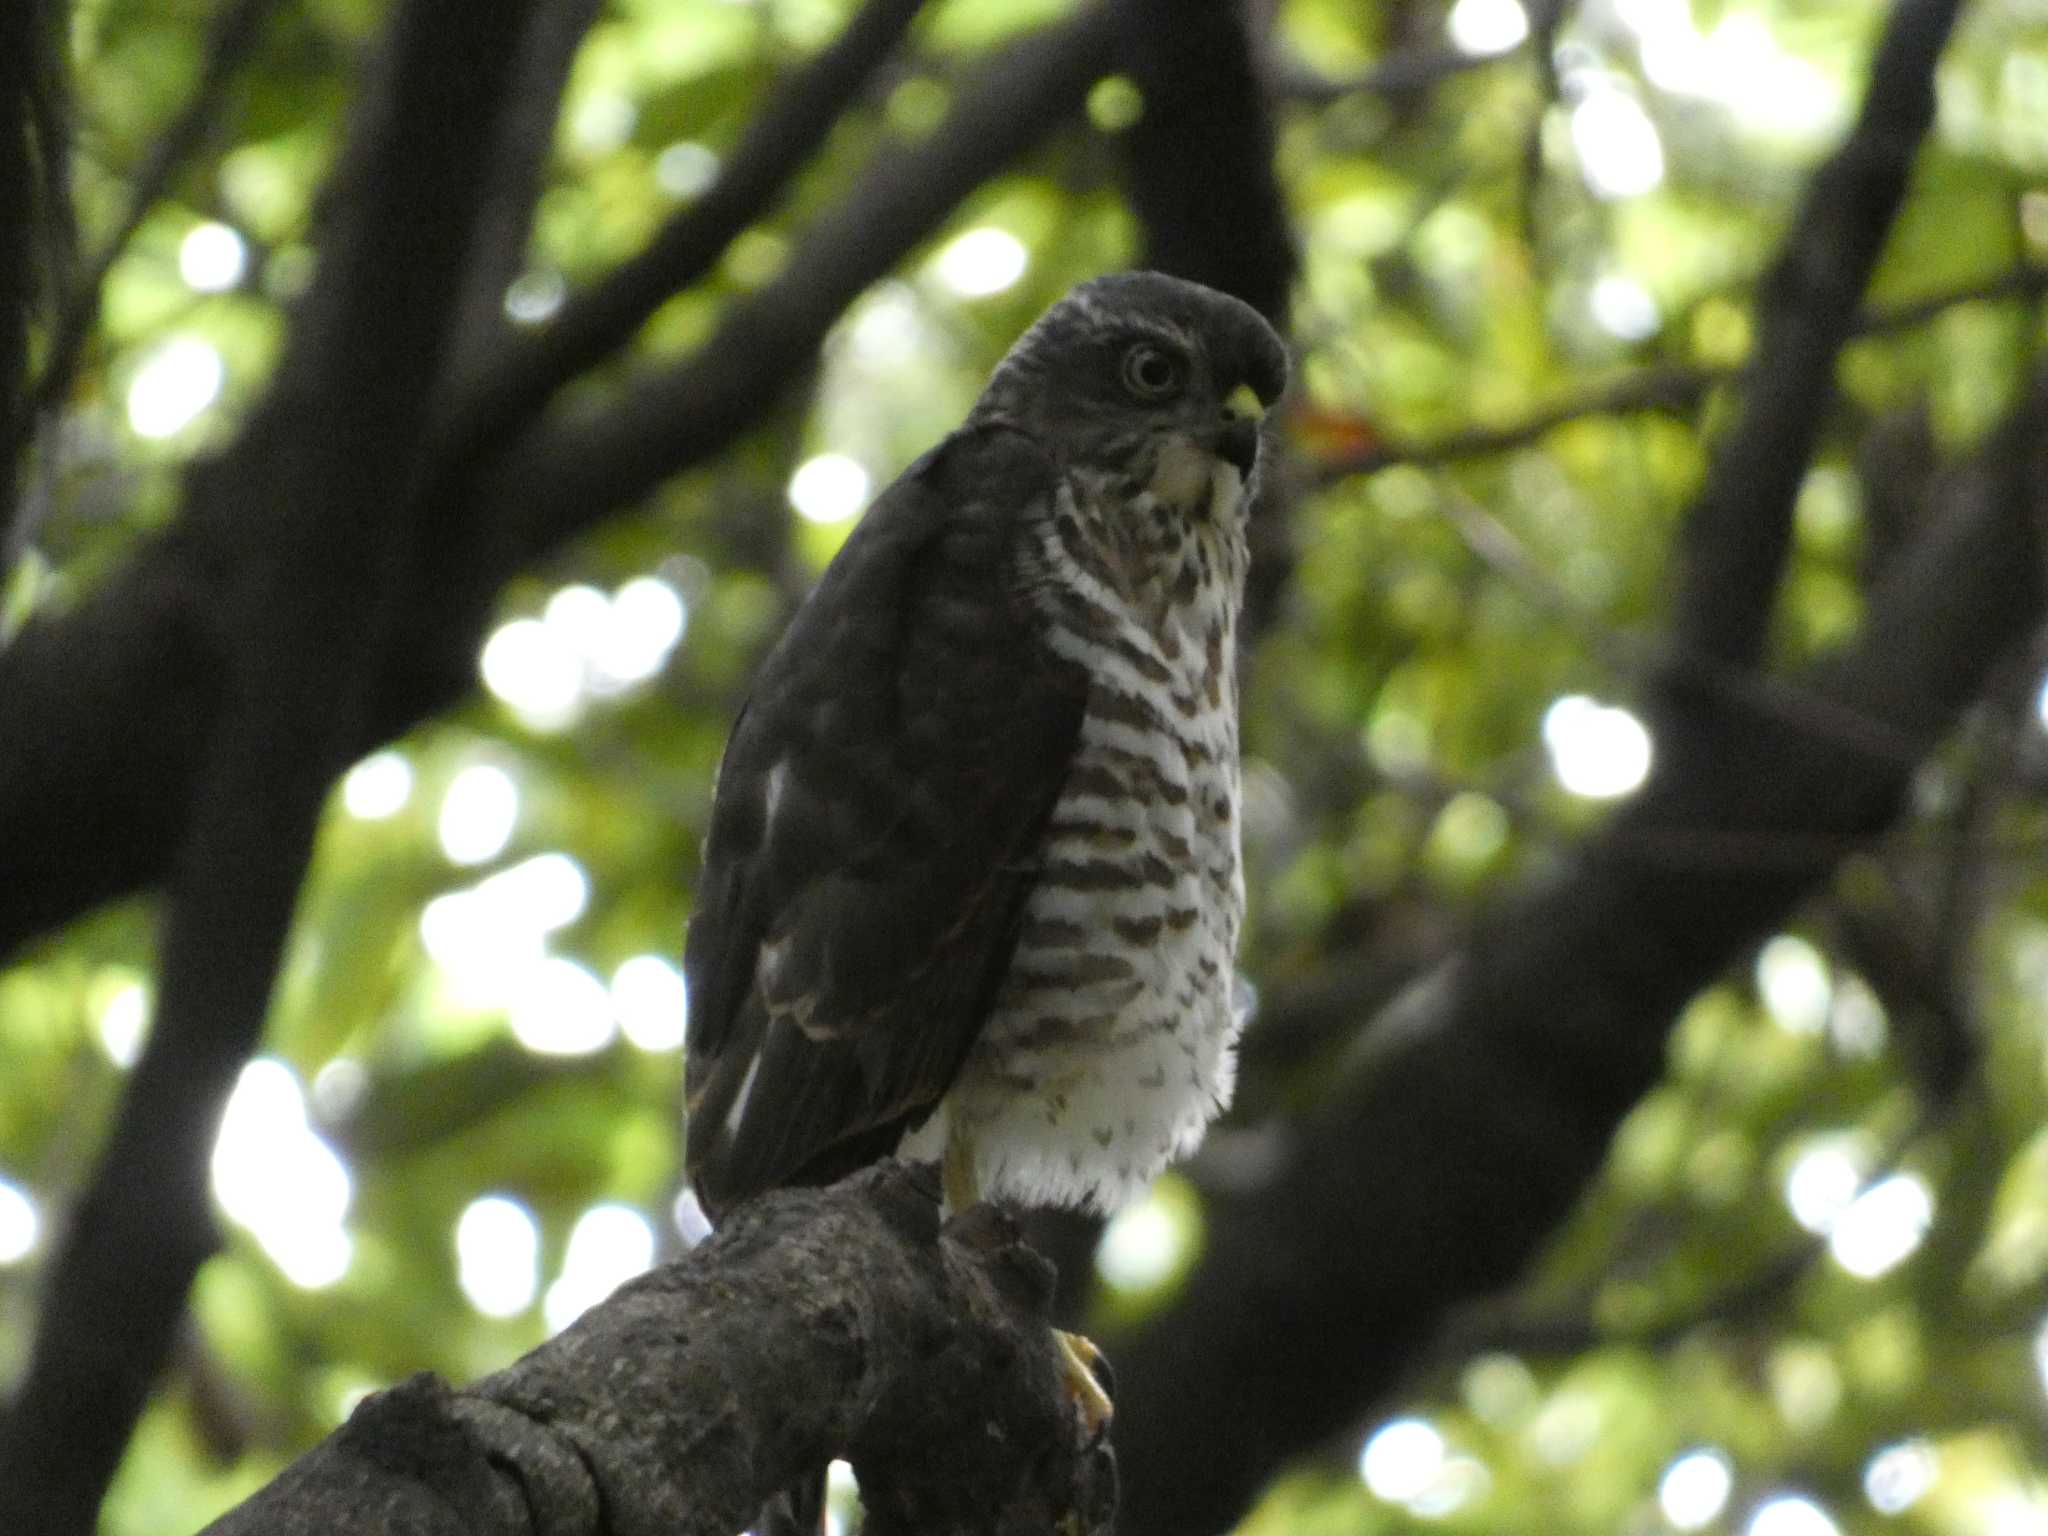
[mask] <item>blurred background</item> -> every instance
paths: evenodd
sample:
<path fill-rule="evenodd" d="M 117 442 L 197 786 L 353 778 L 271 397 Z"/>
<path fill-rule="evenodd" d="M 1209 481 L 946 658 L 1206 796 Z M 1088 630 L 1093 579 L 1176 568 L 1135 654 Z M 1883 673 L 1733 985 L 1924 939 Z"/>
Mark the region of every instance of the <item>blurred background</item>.
<path fill-rule="evenodd" d="M 1858 0 L 1299 0 L 1154 13 L 1167 33 L 1202 12 L 1241 36 L 1215 89 L 1062 0 L 932 0 L 836 100 L 814 146 L 680 282 L 650 288 L 613 347 L 561 366 L 532 464 L 567 443 L 584 465 L 527 498 L 548 529 L 491 554 L 451 678 L 344 772 L 326 803 L 259 1052 L 235 1076 L 209 1166 L 226 1248 L 208 1262 L 101 1515 L 108 1536 L 188 1532 L 268 1479 L 370 1391 L 423 1368 L 463 1381 L 514 1358 L 675 1246 L 680 1052 L 689 1012 L 679 961 L 715 764 L 751 669 L 875 492 L 957 421 L 1017 332 L 1076 280 L 1151 258 L 1227 282 L 1286 318 L 1301 364 L 1261 530 L 1246 673 L 1247 977 L 1258 993 L 1238 1110 L 1199 1158 L 1111 1222 L 1048 1225 L 1076 1314 L 1122 1364 L 1133 1531 L 2040 1535 L 2048 1526 L 2048 705 L 2038 643 L 2000 644 L 1938 729 L 1876 748 L 1905 787 L 1850 830 L 1774 812 L 1748 833 L 1640 838 L 1634 856 L 1719 892 L 1758 873 L 1790 884 L 1615 1049 L 1645 1064 L 1584 1116 L 1570 1105 L 1577 1056 L 1511 1062 L 1518 1135 L 1593 1149 L 1545 1185 L 1555 1210 L 1447 1192 L 1432 1156 L 1329 1165 L 1331 1210 L 1362 1190 L 1414 1201 L 1415 1227 L 1326 1228 L 1330 1244 L 1448 1256 L 1442 1290 L 1355 1302 L 1379 1354 L 1352 1371 L 1341 1334 L 1311 1381 L 1287 1375 L 1325 1324 L 1288 1286 L 1291 1248 L 1221 1244 L 1331 1098 L 1431 1024 L 1431 989 L 1584 869 L 1585 849 L 1664 772 L 1684 736 L 1662 729 L 1683 535 L 1769 308 L 1760 285 L 1818 167 L 1852 129 L 1890 11 Z M 201 475 L 259 416 L 337 203 L 322 194 L 394 14 L 377 0 L 79 0 L 60 23 L 73 94 L 76 250 L 33 344 L 41 384 L 0 599 L 0 646 L 41 630 L 90 648 L 78 618 L 190 521 Z M 2025 394 L 2048 285 L 2048 4 L 1979 0 L 1939 56 L 1937 108 L 1793 496 L 1759 670 L 1728 686 L 1790 730 L 1840 734 L 1812 692 L 1830 654 L 1872 643 L 1871 613 L 1969 462 Z M 558 5 L 526 106 L 560 97 L 529 165 L 530 214 L 473 271 L 446 388 L 479 387 L 730 180 L 736 147 L 857 10 L 840 0 L 613 0 Z M 158 862 L 64 884 L 61 854 L 0 872 L 56 893 L 0 912 L 0 1377 L 23 1370 L 54 1251 L 155 1017 Z M 1207 1283 L 1275 1364 L 1245 1388 L 1235 1439 L 1136 1379 L 1180 1328 Z M 101 728 L 141 745 L 190 726 L 183 694 L 108 687 Z M 1407 1142 L 1455 1160 L 1495 1135 L 1488 1100 Z M 1234 1463 L 1227 1488 L 1175 1503 L 1172 1446 Z M 772 311 L 808 335 L 773 380 L 718 371 L 791 339 L 751 318 Z M 1487 1045 L 1417 1046 L 1447 1103 Z M 18 841 L 93 806 L 74 812 L 0 792 Z M 34 714 L 0 715 L 0 756 L 35 756 Z M 944 175 L 919 168 L 962 148 L 990 163 Z M 696 365 L 695 395 L 636 392 Z M 646 463 L 604 482 L 627 440 Z"/>

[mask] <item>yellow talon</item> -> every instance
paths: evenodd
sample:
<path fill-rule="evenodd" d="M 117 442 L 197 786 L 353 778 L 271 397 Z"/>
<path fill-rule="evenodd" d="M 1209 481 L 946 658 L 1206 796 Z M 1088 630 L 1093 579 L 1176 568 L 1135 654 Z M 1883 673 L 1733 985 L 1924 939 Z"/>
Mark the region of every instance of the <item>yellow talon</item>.
<path fill-rule="evenodd" d="M 1054 1337 L 1062 1358 L 1064 1384 L 1067 1394 L 1081 1414 L 1088 1439 L 1092 1442 L 1099 1437 L 1113 1415 L 1113 1403 L 1101 1385 L 1096 1372 L 1096 1365 L 1103 1360 L 1102 1353 L 1091 1340 L 1079 1334 L 1054 1329 Z"/>
<path fill-rule="evenodd" d="M 1061 1358 L 1063 1389 L 1080 1414 L 1090 1443 L 1099 1437 L 1113 1415 L 1113 1403 L 1100 1381 L 1097 1366 L 1107 1366 L 1101 1351 L 1086 1336 L 1055 1329 L 1052 1333 Z M 941 1179 L 946 1214 L 958 1217 L 981 1199 L 972 1140 L 956 1126 L 949 1129 L 942 1154 Z"/>

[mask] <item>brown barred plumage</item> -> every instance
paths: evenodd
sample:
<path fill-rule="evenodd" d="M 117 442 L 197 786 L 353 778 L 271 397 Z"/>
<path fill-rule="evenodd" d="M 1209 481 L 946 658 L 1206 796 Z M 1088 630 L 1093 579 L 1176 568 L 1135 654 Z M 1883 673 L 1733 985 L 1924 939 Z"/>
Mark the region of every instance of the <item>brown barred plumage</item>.
<path fill-rule="evenodd" d="M 1236 300 L 1152 273 L 1087 283 L 1042 317 L 998 368 L 969 422 L 878 499 L 764 667 L 726 753 L 686 959 L 691 987 L 689 1171 L 707 1210 L 780 1183 L 829 1178 L 891 1150 L 940 1159 L 982 1194 L 1113 1208 L 1196 1142 L 1231 1094 L 1235 953 L 1242 912 L 1234 633 L 1246 563 L 1245 519 L 1258 450 L 1258 424 L 1232 405 L 1243 386 L 1268 405 L 1285 386 L 1285 352 L 1266 322 Z"/>

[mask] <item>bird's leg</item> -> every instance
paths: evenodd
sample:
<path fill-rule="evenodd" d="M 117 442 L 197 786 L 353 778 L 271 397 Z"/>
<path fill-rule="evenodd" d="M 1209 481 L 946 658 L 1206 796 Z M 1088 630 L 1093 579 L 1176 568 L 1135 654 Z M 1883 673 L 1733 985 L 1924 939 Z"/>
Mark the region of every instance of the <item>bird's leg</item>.
<path fill-rule="evenodd" d="M 1064 1390 L 1080 1414 L 1090 1443 L 1098 1438 L 1113 1416 L 1113 1403 L 1102 1385 L 1097 1372 L 1098 1365 L 1105 1363 L 1103 1354 L 1093 1341 L 1083 1335 L 1055 1329 L 1052 1333 L 1061 1357 Z"/>
<path fill-rule="evenodd" d="M 1080 1414 L 1090 1442 L 1098 1437 L 1113 1415 L 1113 1404 L 1098 1376 L 1098 1366 L 1106 1362 L 1099 1348 L 1084 1335 L 1053 1329 L 1053 1337 L 1060 1356 L 1064 1392 Z M 948 1214 L 959 1215 L 981 1199 L 972 1138 L 955 1123 L 946 1136 L 941 1173 L 943 1195 Z"/>
<path fill-rule="evenodd" d="M 971 1138 L 958 1126 L 949 1127 L 945 1141 L 941 1174 L 943 1195 L 947 1215 L 960 1215 L 980 1200 L 974 1148 Z"/>

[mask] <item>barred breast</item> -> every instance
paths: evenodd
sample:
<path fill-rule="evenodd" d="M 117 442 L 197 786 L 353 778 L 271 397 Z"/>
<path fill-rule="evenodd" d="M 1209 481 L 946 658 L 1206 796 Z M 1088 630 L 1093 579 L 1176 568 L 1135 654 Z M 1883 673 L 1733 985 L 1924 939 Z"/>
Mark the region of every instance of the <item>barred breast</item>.
<path fill-rule="evenodd" d="M 1192 526 L 1153 603 L 1136 603 L 1109 574 L 1073 559 L 1071 546 L 1050 534 L 1041 553 L 1050 576 L 1041 593 L 1051 649 L 1089 669 L 1092 687 L 1077 754 L 1044 838 L 1040 873 L 992 1016 L 938 1114 L 905 1148 L 914 1156 L 964 1132 L 983 1195 L 1111 1210 L 1135 1197 L 1168 1163 L 1192 1151 L 1231 1097 L 1240 1017 L 1234 999 L 1234 959 L 1243 912 L 1234 633 L 1245 559 L 1241 521 L 1227 516 Z"/>

